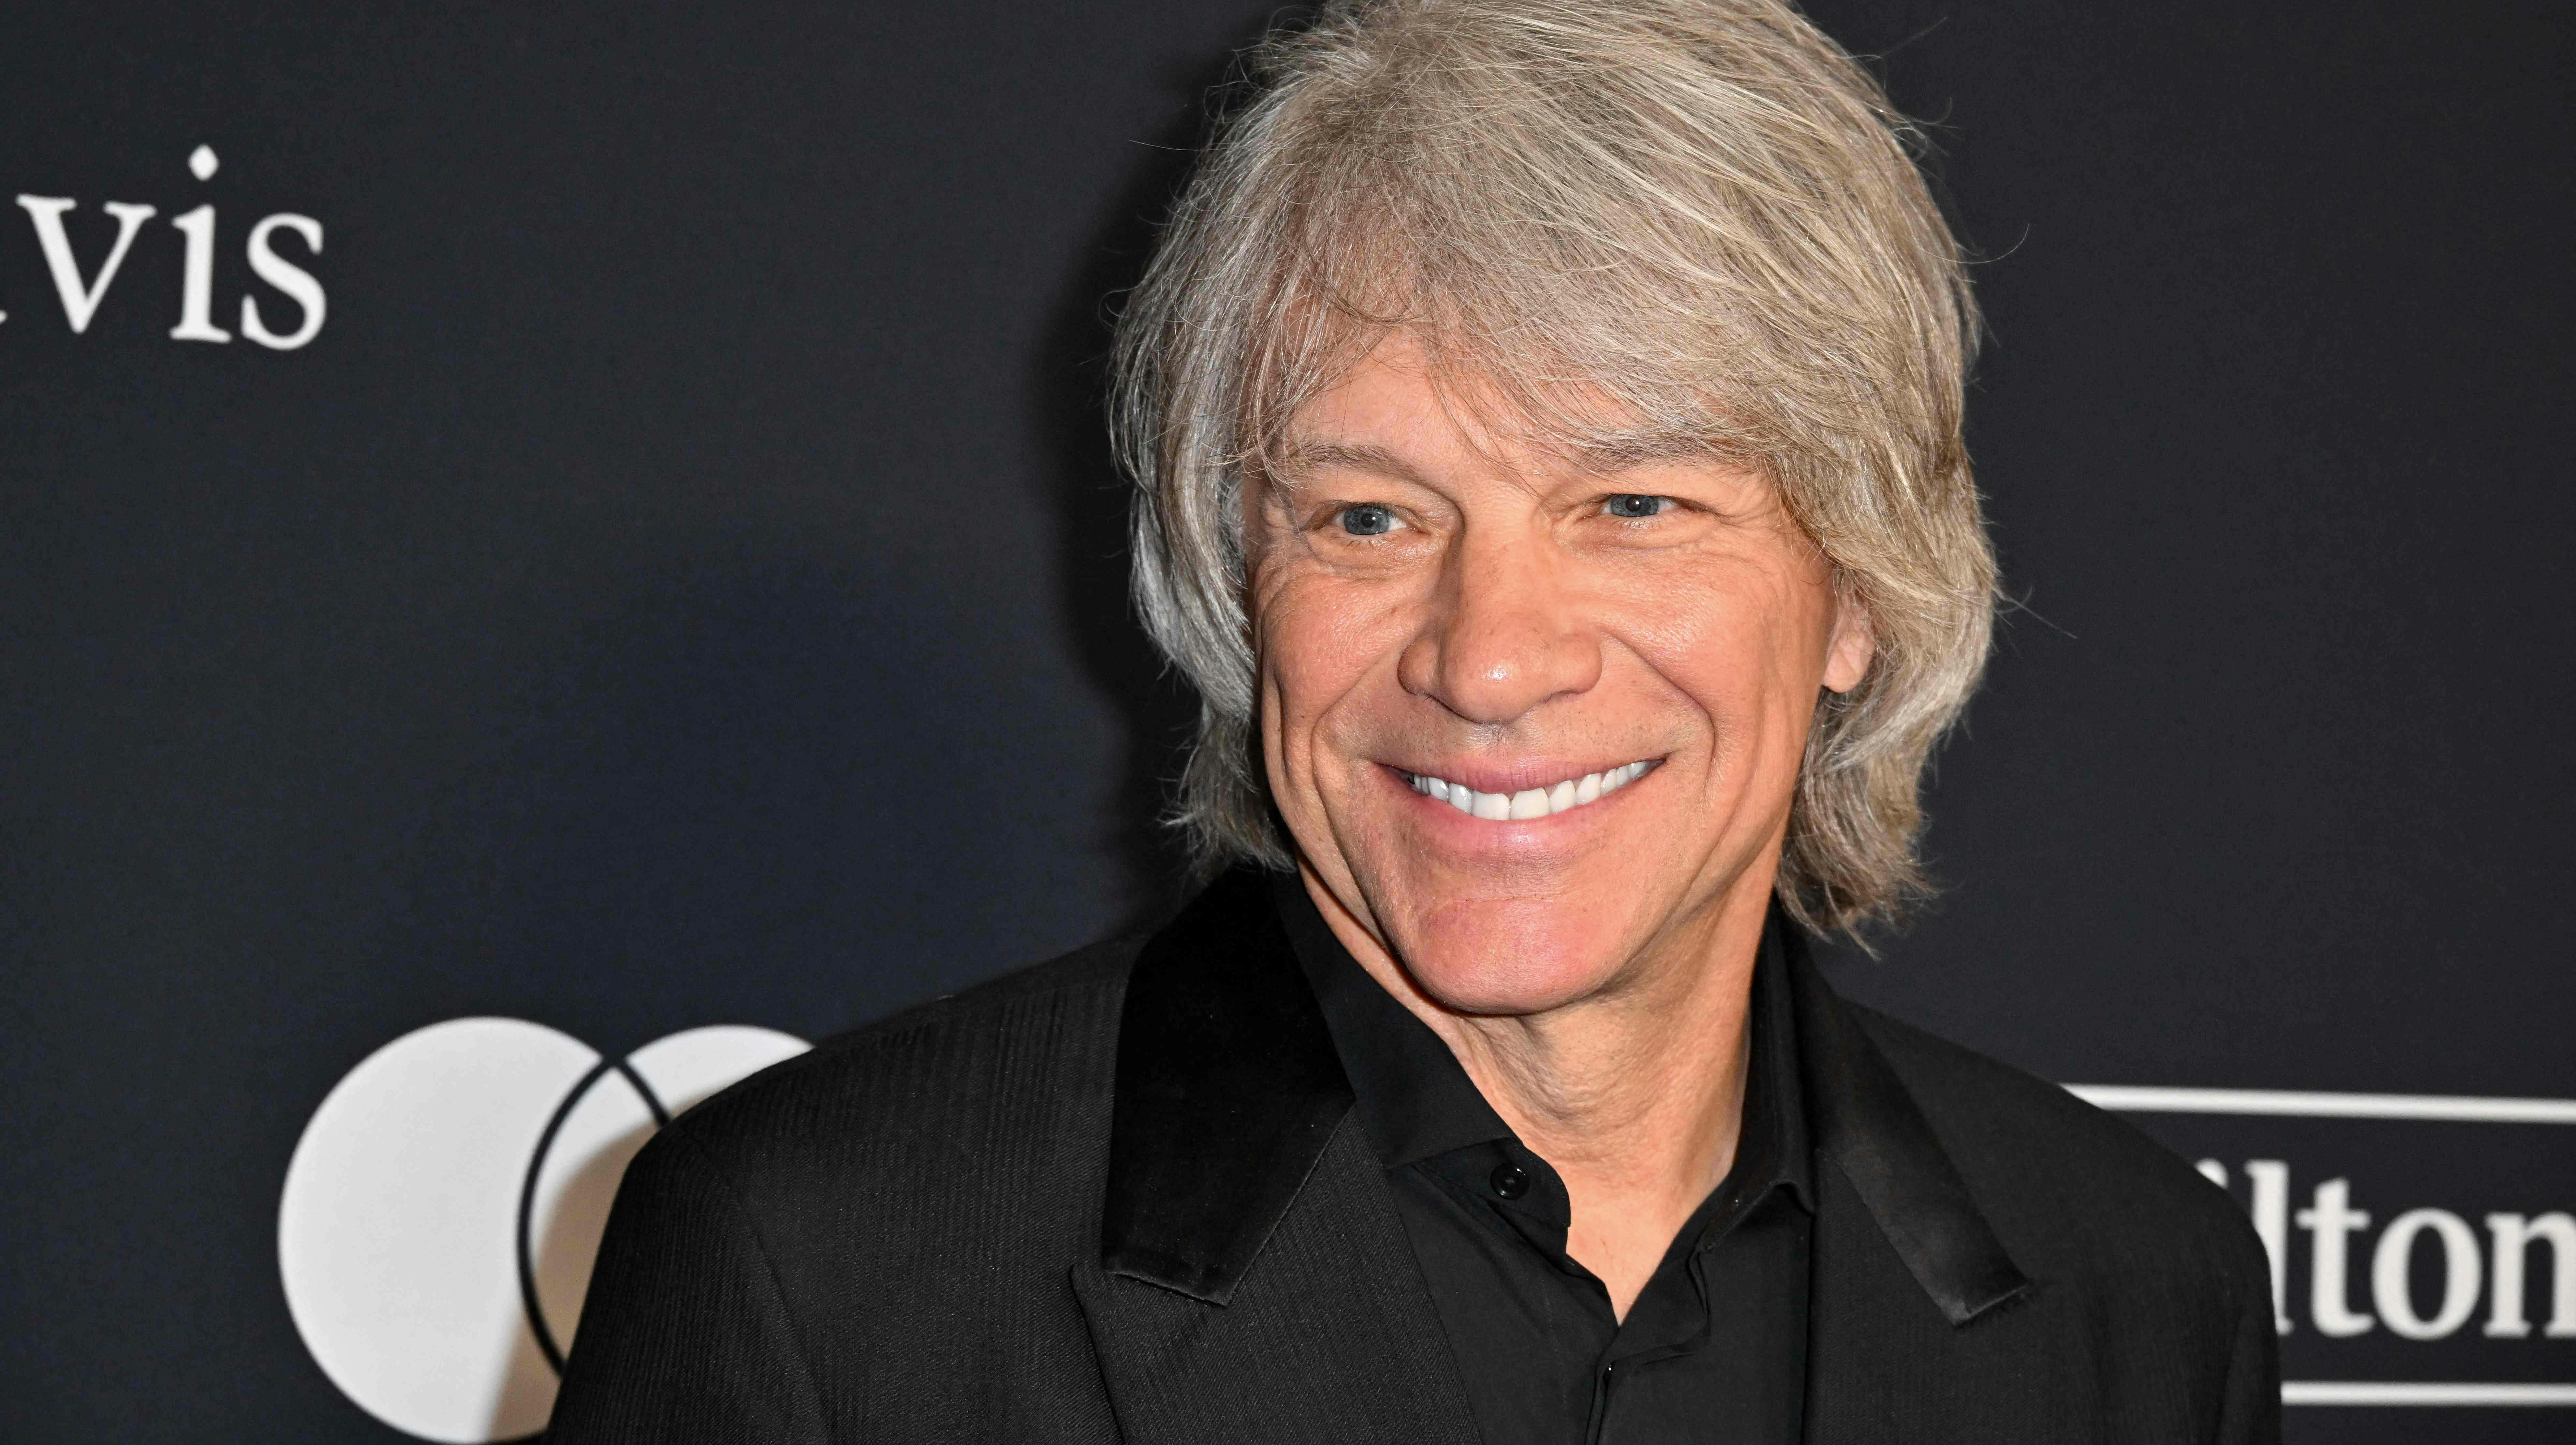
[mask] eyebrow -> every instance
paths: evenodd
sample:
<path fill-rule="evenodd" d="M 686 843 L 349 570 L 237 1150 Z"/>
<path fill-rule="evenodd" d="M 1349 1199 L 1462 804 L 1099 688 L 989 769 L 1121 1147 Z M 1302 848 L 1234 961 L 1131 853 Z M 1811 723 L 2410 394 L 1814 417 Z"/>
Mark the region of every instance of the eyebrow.
<path fill-rule="evenodd" d="M 1641 467 L 1676 462 L 1727 460 L 1726 451 L 1705 437 L 1687 433 L 1666 431 L 1603 435 L 1579 440 L 1566 447 L 1566 456 L 1579 467 L 1595 473 L 1615 473 Z"/>
<path fill-rule="evenodd" d="M 1411 481 L 1420 481 L 1419 473 L 1392 450 L 1372 445 L 1317 441 L 1290 437 L 1278 447 L 1267 468 L 1272 476 L 1293 490 L 1299 479 L 1318 470 L 1340 468 Z"/>
<path fill-rule="evenodd" d="M 1584 438 L 1562 446 L 1558 454 L 1580 471 L 1596 475 L 1608 475 L 1671 462 L 1725 459 L 1726 453 L 1705 438 L 1677 432 L 1641 432 Z M 1394 451 L 1370 444 L 1331 442 L 1290 437 L 1280 445 L 1269 464 L 1273 476 L 1292 489 L 1300 477 L 1328 468 L 1340 468 L 1404 480 L 1419 480 L 1419 473 Z"/>

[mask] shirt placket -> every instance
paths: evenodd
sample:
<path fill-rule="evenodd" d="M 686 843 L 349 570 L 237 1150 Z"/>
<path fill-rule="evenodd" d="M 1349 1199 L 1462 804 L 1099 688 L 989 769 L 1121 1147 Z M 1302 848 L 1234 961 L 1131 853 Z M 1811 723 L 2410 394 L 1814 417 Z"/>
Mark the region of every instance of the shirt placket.
<path fill-rule="evenodd" d="M 1613 1440 L 1618 1391 L 1623 1380 L 1635 1381 L 1643 1369 L 1705 1347 L 1712 1330 L 1712 1303 L 1706 1269 L 1709 1254 L 1723 1245 L 1767 1190 L 1749 1196 L 1732 1195 L 1719 1207 L 1721 1211 L 1700 1223 L 1680 1274 L 1671 1273 L 1668 1265 L 1660 1267 L 1612 1338 L 1593 1371 L 1593 1399 L 1586 1436 L 1587 1445 L 1600 1445 Z M 1684 1315 L 1677 1338 L 1669 1321 L 1657 1341 L 1633 1339 L 1641 1306 L 1657 1309 L 1656 1319 L 1667 1319 L 1676 1308 Z M 1693 1296 L 1686 1306 L 1647 1301 L 1650 1294 L 1676 1289 L 1686 1279 Z"/>

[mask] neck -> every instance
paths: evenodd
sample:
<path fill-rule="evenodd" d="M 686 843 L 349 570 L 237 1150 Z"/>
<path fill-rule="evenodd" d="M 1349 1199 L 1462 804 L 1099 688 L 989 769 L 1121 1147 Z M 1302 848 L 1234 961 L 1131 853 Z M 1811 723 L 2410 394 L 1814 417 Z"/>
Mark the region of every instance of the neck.
<path fill-rule="evenodd" d="M 1769 869 L 1741 880 L 1704 915 L 1630 962 L 1609 985 L 1563 1005 L 1529 1015 L 1479 1016 L 1448 1011 L 1418 988 L 1399 964 L 1310 877 L 1318 908 L 1364 969 L 1446 1042 L 1478 1089 L 1522 1142 L 1559 1172 L 1572 1202 L 1567 1252 L 1603 1282 L 1621 1319 L 1654 1271 L 1680 1228 L 1732 1165 L 1740 1132 L 1749 1057 L 1750 984 L 1768 908 Z"/>

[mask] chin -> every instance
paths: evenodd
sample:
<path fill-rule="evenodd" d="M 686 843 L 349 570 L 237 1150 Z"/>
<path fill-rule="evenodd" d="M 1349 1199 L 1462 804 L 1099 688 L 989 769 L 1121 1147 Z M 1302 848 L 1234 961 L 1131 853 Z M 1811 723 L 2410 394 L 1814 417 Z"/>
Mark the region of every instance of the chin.
<path fill-rule="evenodd" d="M 1676 855 L 1688 853 L 1685 821 L 1669 816 L 1671 780 L 1648 770 L 1644 783 L 1563 813 L 1530 820 L 1477 818 L 1415 790 L 1396 769 L 1358 769 L 1343 817 L 1361 821 L 1342 835 L 1344 867 L 1404 972 L 1429 1001 L 1450 1012 L 1493 1017 L 1536 1015 L 1572 1004 L 1616 986 L 1670 908 L 1657 906 L 1683 890 L 1671 873 Z"/>
<path fill-rule="evenodd" d="M 1550 1011 L 1598 993 L 1614 982 L 1626 954 L 1599 906 L 1585 906 L 1565 899 L 1473 898 L 1431 902 L 1411 927 L 1399 928 L 1398 944 L 1407 973 L 1431 1000 L 1451 1012 L 1483 1016 L 1522 1016 Z"/>

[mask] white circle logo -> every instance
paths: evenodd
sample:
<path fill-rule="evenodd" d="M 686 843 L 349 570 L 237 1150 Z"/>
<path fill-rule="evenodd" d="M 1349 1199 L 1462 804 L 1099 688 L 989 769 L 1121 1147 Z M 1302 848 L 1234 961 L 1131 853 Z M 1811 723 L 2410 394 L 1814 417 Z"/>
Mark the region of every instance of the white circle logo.
<path fill-rule="evenodd" d="M 418 1437 L 463 1445 L 528 1437 L 545 1428 L 614 1192 L 636 1150 L 669 1118 L 754 1071 L 807 1050 L 804 1041 L 766 1028 L 718 1026 L 682 1031 L 614 1060 L 549 1027 L 510 1018 L 467 1018 L 424 1027 L 376 1050 L 331 1090 L 304 1131 L 287 1172 L 279 1214 L 279 1259 L 287 1302 L 303 1342 L 331 1381 L 378 1420 Z"/>

